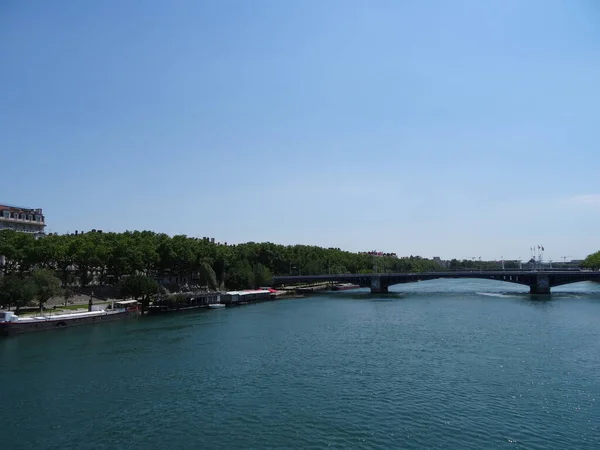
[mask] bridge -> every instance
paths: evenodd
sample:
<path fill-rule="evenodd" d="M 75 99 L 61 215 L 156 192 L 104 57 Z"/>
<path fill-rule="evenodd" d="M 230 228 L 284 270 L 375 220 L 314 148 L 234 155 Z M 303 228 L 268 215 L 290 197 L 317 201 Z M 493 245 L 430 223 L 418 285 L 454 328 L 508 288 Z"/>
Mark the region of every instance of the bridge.
<path fill-rule="evenodd" d="M 352 283 L 364 287 L 369 287 L 372 293 L 387 293 L 389 286 L 406 283 L 444 278 L 463 278 L 488 279 L 513 283 L 529 286 L 531 294 L 550 294 L 552 287 L 585 281 L 600 281 L 600 272 L 580 270 L 570 271 L 558 271 L 554 270 L 540 271 L 526 271 L 520 270 L 506 271 L 474 271 L 446 271 L 403 273 L 342 274 L 287 276 L 277 276 L 272 278 L 274 286 L 301 283 L 333 282 L 342 283 Z"/>

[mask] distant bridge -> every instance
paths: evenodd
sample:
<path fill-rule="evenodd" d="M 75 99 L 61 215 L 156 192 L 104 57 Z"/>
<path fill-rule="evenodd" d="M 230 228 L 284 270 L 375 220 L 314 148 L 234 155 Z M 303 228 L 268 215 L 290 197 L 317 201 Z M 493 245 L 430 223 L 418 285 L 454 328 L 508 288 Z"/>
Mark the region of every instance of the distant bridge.
<path fill-rule="evenodd" d="M 600 281 L 600 272 L 596 271 L 525 271 L 521 270 L 505 271 L 478 271 L 446 271 L 403 273 L 343 274 L 313 275 L 289 276 L 277 276 L 272 279 L 275 286 L 288 284 L 328 282 L 351 283 L 364 287 L 369 287 L 372 293 L 387 293 L 390 285 L 445 278 L 465 278 L 488 279 L 513 283 L 529 286 L 531 294 L 550 294 L 552 287 L 585 281 Z"/>

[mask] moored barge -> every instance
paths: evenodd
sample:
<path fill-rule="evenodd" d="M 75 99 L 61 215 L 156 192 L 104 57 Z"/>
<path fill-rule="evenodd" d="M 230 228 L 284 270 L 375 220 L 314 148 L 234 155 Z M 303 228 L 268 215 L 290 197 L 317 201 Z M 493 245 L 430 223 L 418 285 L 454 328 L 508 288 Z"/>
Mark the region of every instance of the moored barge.
<path fill-rule="evenodd" d="M 137 300 L 125 300 L 123 301 L 113 302 L 107 309 L 90 311 L 34 316 L 35 317 L 21 317 L 16 315 L 11 311 L 0 311 L 0 335 L 7 336 L 29 332 L 52 330 L 81 325 L 99 323 L 129 318 L 138 316 L 140 312 Z"/>
<path fill-rule="evenodd" d="M 241 305 L 255 302 L 271 300 L 275 299 L 275 295 L 276 291 L 273 289 L 250 289 L 252 290 L 236 291 L 230 291 L 221 295 L 220 303 L 224 304 L 228 306 Z"/>
<path fill-rule="evenodd" d="M 148 314 L 162 314 L 174 312 L 181 312 L 195 310 L 208 307 L 214 304 L 218 304 L 220 300 L 220 292 L 207 292 L 193 295 L 189 295 L 183 298 L 179 297 L 176 295 L 161 298 L 148 307 Z"/>

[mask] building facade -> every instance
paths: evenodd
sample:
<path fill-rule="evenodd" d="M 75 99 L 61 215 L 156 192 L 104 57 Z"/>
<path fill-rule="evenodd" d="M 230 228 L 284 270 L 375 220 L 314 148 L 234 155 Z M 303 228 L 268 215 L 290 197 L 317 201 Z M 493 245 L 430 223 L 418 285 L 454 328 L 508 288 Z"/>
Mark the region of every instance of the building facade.
<path fill-rule="evenodd" d="M 42 209 L 37 209 L 5 205 L 0 205 L 0 230 L 7 229 L 39 235 L 43 235 L 46 225 Z"/>

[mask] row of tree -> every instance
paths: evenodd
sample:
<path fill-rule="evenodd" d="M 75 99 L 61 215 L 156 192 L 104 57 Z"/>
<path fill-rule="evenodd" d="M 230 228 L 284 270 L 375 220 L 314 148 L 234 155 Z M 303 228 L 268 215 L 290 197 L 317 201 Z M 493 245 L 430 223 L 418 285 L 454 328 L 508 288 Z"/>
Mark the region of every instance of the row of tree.
<path fill-rule="evenodd" d="M 214 289 L 223 288 L 237 289 L 268 285 L 273 275 L 305 275 L 335 273 L 368 273 L 373 271 L 376 263 L 378 272 L 396 272 L 433 270 L 439 267 L 434 261 L 415 256 L 400 259 L 391 256 L 377 257 L 370 255 L 344 251 L 337 248 L 324 248 L 302 245 L 286 246 L 269 243 L 248 243 L 236 245 L 224 245 L 182 235 L 172 236 L 146 231 L 115 233 L 92 232 L 73 235 L 51 235 L 37 239 L 31 235 L 3 229 L 0 233 L 0 255 L 4 255 L 3 273 L 23 275 L 36 268 L 43 268 L 53 271 L 64 286 L 84 287 L 90 284 L 109 285 L 118 285 L 122 279 L 135 274 L 142 275 L 164 282 L 207 286 Z"/>
<path fill-rule="evenodd" d="M 15 307 L 18 313 L 20 309 L 36 303 L 39 307 L 41 313 L 47 301 L 55 297 L 62 297 L 66 306 L 69 299 L 75 294 L 70 288 L 61 286 L 61 281 L 51 269 L 36 268 L 28 273 L 10 273 L 0 277 L 0 308 L 10 308 Z M 124 298 L 130 297 L 141 300 L 142 310 L 146 309 L 152 297 L 158 294 L 165 294 L 155 279 L 142 275 L 132 275 L 123 278 L 119 283 L 118 290 L 120 296 Z M 90 294 L 90 309 L 92 304 L 92 298 Z"/>
<path fill-rule="evenodd" d="M 37 302 L 41 311 L 45 303 L 53 297 L 62 295 L 66 300 L 71 296 L 71 291 L 67 289 L 62 289 L 60 281 L 51 270 L 37 268 L 26 274 L 10 273 L 0 278 L 0 307 L 10 308 L 14 306 L 18 312 L 20 308 L 28 306 L 33 302 Z"/>
<path fill-rule="evenodd" d="M 472 259 L 465 259 L 461 260 L 455 259 L 450 260 L 448 268 L 452 270 L 498 270 L 502 268 L 502 261 L 482 261 L 474 258 Z M 504 268 L 507 270 L 513 269 L 517 269 L 521 266 L 518 261 L 506 260 L 508 261 L 504 261 Z"/>
<path fill-rule="evenodd" d="M 600 269 L 600 251 L 598 251 L 587 256 L 587 258 L 583 261 L 582 266 L 586 268 L 595 269 Z"/>
<path fill-rule="evenodd" d="M 83 288 L 91 284 L 117 286 L 121 296 L 138 298 L 147 304 L 150 297 L 160 290 L 159 283 L 166 284 L 171 283 L 180 288 L 182 284 L 206 286 L 213 289 L 239 289 L 269 285 L 273 275 L 300 275 L 384 272 L 417 272 L 441 269 L 436 262 L 417 256 L 401 258 L 343 251 L 338 248 L 324 248 L 304 245 L 286 246 L 269 243 L 248 243 L 228 246 L 182 235 L 170 236 L 149 231 L 116 233 L 93 232 L 73 235 L 50 235 L 42 238 L 3 229 L 0 233 L 0 268 L 3 276 L 0 282 L 0 304 L 23 306 L 34 300 L 42 307 L 49 298 L 62 295 L 68 298 L 72 293 L 71 289 Z M 448 267 L 455 270 L 496 268 L 497 262 L 452 259 Z M 600 268 L 600 251 L 588 256 L 582 266 L 590 268 Z M 505 268 L 509 269 L 518 263 L 506 261 Z"/>

